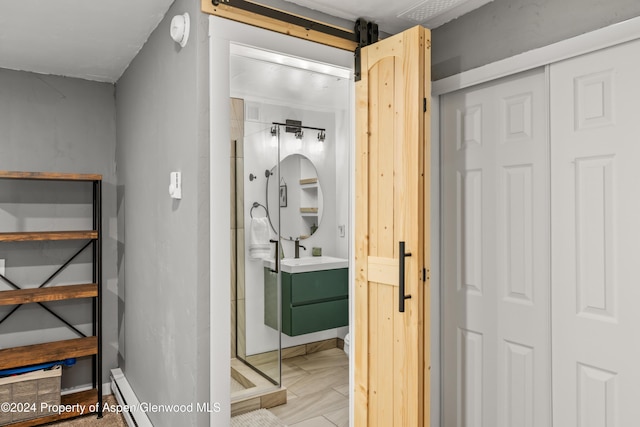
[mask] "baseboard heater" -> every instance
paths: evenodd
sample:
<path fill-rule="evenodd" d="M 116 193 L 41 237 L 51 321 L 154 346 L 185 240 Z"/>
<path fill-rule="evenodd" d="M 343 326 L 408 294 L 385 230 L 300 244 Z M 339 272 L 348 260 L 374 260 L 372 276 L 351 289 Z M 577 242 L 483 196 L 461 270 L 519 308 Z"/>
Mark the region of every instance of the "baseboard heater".
<path fill-rule="evenodd" d="M 126 421 L 129 427 L 153 427 L 146 413 L 141 408 L 140 402 L 130 386 L 121 369 L 111 369 L 111 389 L 119 405 L 124 408 L 129 408 L 129 411 L 122 411 L 122 414 Z"/>

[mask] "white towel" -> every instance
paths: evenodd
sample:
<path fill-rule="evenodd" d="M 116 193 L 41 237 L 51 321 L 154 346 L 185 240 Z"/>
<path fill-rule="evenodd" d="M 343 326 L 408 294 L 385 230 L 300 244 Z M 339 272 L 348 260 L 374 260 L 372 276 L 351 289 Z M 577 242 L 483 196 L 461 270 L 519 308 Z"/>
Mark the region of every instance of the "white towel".
<path fill-rule="evenodd" d="M 249 258 L 253 259 L 262 259 L 270 257 L 270 241 L 269 221 L 267 217 L 263 217 L 261 218 L 252 218 L 250 226 Z"/>

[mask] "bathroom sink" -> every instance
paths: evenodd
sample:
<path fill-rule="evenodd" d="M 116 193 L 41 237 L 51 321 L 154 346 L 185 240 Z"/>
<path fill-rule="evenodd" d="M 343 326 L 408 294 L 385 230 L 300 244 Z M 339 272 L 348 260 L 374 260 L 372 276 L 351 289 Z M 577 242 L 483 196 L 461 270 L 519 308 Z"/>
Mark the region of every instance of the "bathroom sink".
<path fill-rule="evenodd" d="M 287 258 L 281 260 L 280 265 L 283 272 L 292 273 L 300 273 L 325 270 L 348 268 L 348 260 L 345 259 L 327 256 L 322 256 L 318 257 Z M 274 259 L 269 259 L 264 261 L 264 266 L 274 270 Z"/>

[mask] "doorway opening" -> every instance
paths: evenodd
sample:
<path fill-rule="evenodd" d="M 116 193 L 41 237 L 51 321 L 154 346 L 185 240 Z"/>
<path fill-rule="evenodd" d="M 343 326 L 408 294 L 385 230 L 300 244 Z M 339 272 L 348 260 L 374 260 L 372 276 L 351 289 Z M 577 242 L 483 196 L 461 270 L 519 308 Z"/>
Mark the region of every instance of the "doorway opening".
<path fill-rule="evenodd" d="M 351 256 L 350 221 L 351 215 L 352 71 L 345 68 L 232 42 L 230 46 L 231 148 L 231 409 L 232 416 L 260 408 L 274 408 L 273 413 L 286 423 L 291 424 L 319 417 L 341 424 L 348 423 L 349 405 L 349 359 L 344 350 L 344 339 L 349 330 L 349 271 Z M 303 295 L 297 286 L 305 286 Z"/>

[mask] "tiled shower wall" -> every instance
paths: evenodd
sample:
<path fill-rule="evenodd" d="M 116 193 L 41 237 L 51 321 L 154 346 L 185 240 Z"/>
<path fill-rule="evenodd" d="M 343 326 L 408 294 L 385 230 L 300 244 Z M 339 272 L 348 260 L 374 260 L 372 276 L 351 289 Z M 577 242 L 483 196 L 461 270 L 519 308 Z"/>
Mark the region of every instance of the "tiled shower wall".
<path fill-rule="evenodd" d="M 237 314 L 244 311 L 244 263 L 244 217 L 242 208 L 237 210 L 237 206 L 242 207 L 244 198 L 242 181 L 243 173 L 244 104 L 243 99 L 231 98 L 231 156 L 230 160 L 231 166 L 231 240 L 231 278 L 230 282 L 231 290 L 231 358 L 235 358 L 238 354 L 245 356 L 244 333 L 245 327 L 244 322 L 245 316 Z"/>

